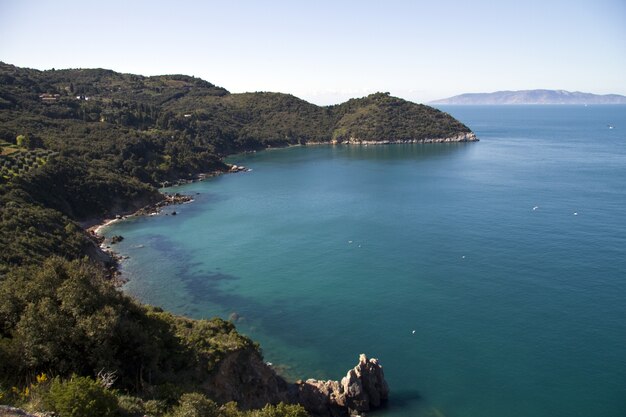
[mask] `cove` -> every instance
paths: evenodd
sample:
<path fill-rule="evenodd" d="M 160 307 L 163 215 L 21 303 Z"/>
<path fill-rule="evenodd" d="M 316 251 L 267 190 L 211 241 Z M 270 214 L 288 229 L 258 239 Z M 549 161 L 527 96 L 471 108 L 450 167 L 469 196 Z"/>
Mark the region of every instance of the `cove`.
<path fill-rule="evenodd" d="M 116 250 L 129 257 L 121 267 L 129 281 L 123 289 L 144 302 L 193 317 L 236 316 L 238 329 L 261 343 L 266 359 L 290 377 L 340 378 L 337 373 L 352 366 L 356 354 L 363 352 L 381 359 L 392 394 L 389 409 L 376 414 L 382 416 L 617 416 L 625 413 L 624 390 L 626 375 L 623 348 L 626 343 L 626 189 L 626 114 L 624 106 L 540 106 L 478 107 L 445 108 L 477 133 L 481 143 L 375 146 L 315 146 L 273 150 L 237 156 L 231 161 L 252 168 L 251 172 L 227 175 L 167 190 L 193 195 L 195 202 L 166 209 L 163 215 L 118 222 L 105 229 L 106 236 L 124 235 Z"/>

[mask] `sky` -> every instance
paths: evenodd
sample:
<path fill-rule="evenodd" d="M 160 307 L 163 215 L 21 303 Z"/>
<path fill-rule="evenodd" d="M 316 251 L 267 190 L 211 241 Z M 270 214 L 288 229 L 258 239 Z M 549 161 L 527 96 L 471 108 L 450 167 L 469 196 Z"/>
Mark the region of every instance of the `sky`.
<path fill-rule="evenodd" d="M 626 0 L 504 0 L 324 1 L 240 1 L 46 0 L 0 0 L 0 61 L 19 66 L 39 69 L 64 68 L 106 68 L 121 72 L 150 75 L 179 73 L 203 78 L 232 92 L 271 91 L 289 93 L 314 103 L 326 106 L 381 90 L 417 103 L 464 93 L 545 88 L 606 94 L 613 93 L 626 95 Z"/>

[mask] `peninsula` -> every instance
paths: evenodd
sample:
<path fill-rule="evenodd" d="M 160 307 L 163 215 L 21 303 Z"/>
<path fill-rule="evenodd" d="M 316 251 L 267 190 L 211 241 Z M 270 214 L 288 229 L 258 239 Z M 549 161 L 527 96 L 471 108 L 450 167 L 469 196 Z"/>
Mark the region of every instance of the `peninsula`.
<path fill-rule="evenodd" d="M 293 145 L 321 144 L 355 146 L 370 144 L 462 142 L 477 141 L 469 128 L 442 111 L 380 93 L 321 108 L 291 95 L 265 92 L 233 94 L 204 80 L 182 75 L 147 77 L 101 69 L 81 69 L 38 71 L 0 63 L 0 328 L 0 401 L 35 411 L 54 411 L 62 415 L 143 416 L 220 415 L 226 417 L 265 417 L 342 416 L 383 406 L 389 394 L 379 361 L 361 356 L 358 364 L 342 381 L 286 381 L 264 362 L 258 345 L 236 331 L 233 323 L 220 319 L 191 320 L 142 304 L 121 293 L 107 277 L 115 262 L 101 250 L 97 238 L 83 227 L 102 219 L 177 200 L 180 196 L 166 198 L 156 188 L 170 181 L 191 180 L 201 175 L 231 171 L 222 158 L 233 153 Z"/>
<path fill-rule="evenodd" d="M 455 96 L 430 102 L 430 104 L 484 105 L 504 105 L 529 104 L 626 104 L 626 96 L 614 94 L 601 95 L 579 92 L 573 92 L 562 90 L 555 90 L 537 89 L 535 90 L 505 91 L 500 91 L 489 93 L 468 93 Z"/>

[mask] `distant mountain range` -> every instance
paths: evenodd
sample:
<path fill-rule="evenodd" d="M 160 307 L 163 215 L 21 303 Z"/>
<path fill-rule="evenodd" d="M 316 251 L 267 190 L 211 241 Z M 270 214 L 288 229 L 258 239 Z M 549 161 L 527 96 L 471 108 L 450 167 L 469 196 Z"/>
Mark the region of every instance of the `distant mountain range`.
<path fill-rule="evenodd" d="M 598 95 L 589 93 L 577 92 L 573 92 L 562 90 L 552 90 L 538 89 L 536 90 L 504 91 L 499 91 L 491 93 L 473 93 L 463 94 L 430 102 L 429 104 L 452 104 L 475 105 L 504 104 L 502 105 L 527 104 L 626 104 L 626 96 L 614 94 L 604 95 Z"/>

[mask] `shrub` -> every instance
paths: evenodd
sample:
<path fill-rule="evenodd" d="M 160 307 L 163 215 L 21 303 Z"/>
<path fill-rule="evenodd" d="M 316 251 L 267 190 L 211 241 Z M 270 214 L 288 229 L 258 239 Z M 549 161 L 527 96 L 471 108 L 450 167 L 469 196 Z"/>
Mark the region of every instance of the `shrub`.
<path fill-rule="evenodd" d="M 143 407 L 144 405 L 144 411 L 147 415 L 154 416 L 159 416 L 165 413 L 165 412 L 168 407 L 165 401 L 157 400 L 149 400 L 144 402 Z"/>
<path fill-rule="evenodd" d="M 187 393 L 180 396 L 179 405 L 175 407 L 169 417 L 218 417 L 219 409 L 216 403 L 200 393 Z"/>
<path fill-rule="evenodd" d="M 126 395 L 119 395 L 118 398 L 118 406 L 121 413 L 124 416 L 132 417 L 139 416 L 139 417 L 144 415 L 146 410 L 145 409 L 144 403 L 140 398 L 132 396 Z"/>
<path fill-rule="evenodd" d="M 69 380 L 64 381 L 58 378 L 53 379 L 48 395 L 47 402 L 47 407 L 65 417 L 111 417 L 115 416 L 118 408 L 116 396 L 110 391 L 91 378 L 74 376 Z"/>
<path fill-rule="evenodd" d="M 259 410 L 252 411 L 250 417 L 308 417 L 309 415 L 306 411 L 301 405 L 293 404 L 285 404 L 281 402 L 277 405 L 266 405 L 263 409 Z"/>

